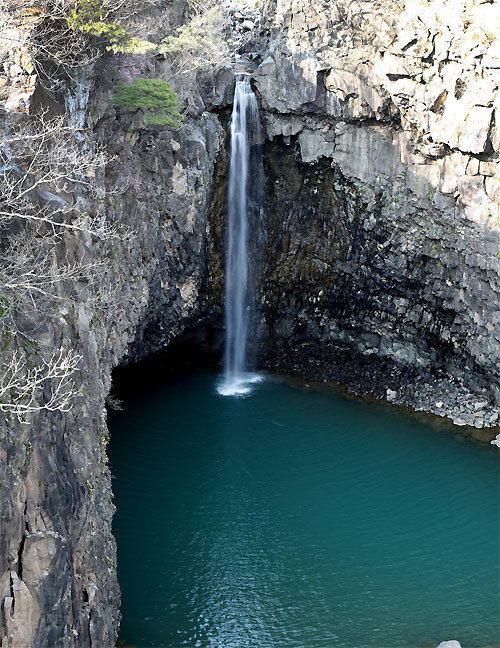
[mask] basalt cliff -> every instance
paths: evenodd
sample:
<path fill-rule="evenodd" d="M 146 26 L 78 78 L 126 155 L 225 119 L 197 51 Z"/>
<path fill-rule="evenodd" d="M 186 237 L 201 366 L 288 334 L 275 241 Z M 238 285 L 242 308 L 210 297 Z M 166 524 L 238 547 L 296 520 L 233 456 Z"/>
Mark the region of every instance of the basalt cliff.
<path fill-rule="evenodd" d="M 351 389 L 453 418 L 457 424 L 478 430 L 488 442 L 495 438 L 500 400 L 500 170 L 500 7 L 497 1 L 463 0 L 413 2 L 377 0 L 269 0 L 256 12 L 228 9 L 233 31 L 248 34 L 241 49 L 259 99 L 263 128 L 264 177 L 262 210 L 252 226 L 257 312 L 256 354 L 267 368 L 340 383 Z M 38 293 L 34 310 L 11 314 L 24 337 L 11 343 L 34 362 L 48 349 L 62 349 L 78 357 L 76 391 L 68 411 L 49 411 L 51 385 L 37 393 L 38 405 L 21 418 L 0 414 L 0 637 L 2 648 L 113 647 L 120 622 L 115 543 L 111 533 L 113 502 L 106 452 L 107 434 L 105 407 L 113 370 L 190 335 L 216 345 L 221 342 L 227 153 L 226 128 L 234 82 L 232 66 L 201 76 L 173 76 L 170 64 L 162 57 L 150 57 L 141 72 L 171 81 L 185 112 L 181 127 L 145 127 L 137 115 L 121 111 L 111 101 L 112 88 L 130 72 L 129 60 L 105 54 L 64 80 L 58 93 L 48 93 L 42 70 L 30 59 L 30 24 L 9 24 L 1 43 L 0 124 L 4 141 L 30 113 L 58 115 L 75 125 L 82 141 L 106 146 L 105 167 L 86 176 L 93 193 L 82 196 L 90 219 L 104 218 L 117 234 L 100 238 L 90 229 L 70 229 L 54 241 L 51 265 L 80 261 L 100 271 L 59 282 L 55 302 Z M 171 32 L 189 18 L 187 2 L 177 0 L 152 7 L 144 28 L 153 41 Z M 0 233 L 2 250 L 17 231 L 10 226 Z M 10 351 L 3 338 L 0 354 Z"/>
<path fill-rule="evenodd" d="M 345 381 L 357 383 L 362 391 L 371 385 L 376 394 L 442 414 L 447 407 L 458 425 L 491 425 L 497 422 L 497 413 L 482 406 L 489 400 L 498 403 L 499 331 L 498 311 L 500 206 L 498 153 L 500 146 L 498 3 L 458 2 L 385 3 L 381 2 L 332 3 L 282 1 L 269 5 L 269 32 L 254 79 L 261 96 L 267 137 L 265 205 L 263 219 L 261 293 L 263 332 L 269 365 L 312 365 L 310 371 Z M 484 396 L 466 406 L 463 387 Z M 382 362 L 383 385 L 376 385 Z"/>

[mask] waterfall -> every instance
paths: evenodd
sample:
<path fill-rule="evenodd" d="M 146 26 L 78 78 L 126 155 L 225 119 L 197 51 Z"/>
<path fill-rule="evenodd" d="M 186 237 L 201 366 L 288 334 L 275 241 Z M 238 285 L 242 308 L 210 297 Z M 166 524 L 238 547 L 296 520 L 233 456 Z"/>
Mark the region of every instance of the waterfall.
<path fill-rule="evenodd" d="M 223 395 L 240 395 L 250 392 L 250 384 L 259 380 L 258 376 L 249 372 L 247 364 L 247 353 L 248 331 L 252 298 L 251 293 L 251 272 L 248 249 L 249 241 L 249 216 L 256 207 L 259 191 L 261 159 L 260 154 L 260 124 L 256 97 L 252 90 L 249 76 L 241 76 L 236 83 L 233 110 L 231 120 L 231 129 L 228 201 L 228 230 L 226 244 L 225 326 L 226 330 L 223 382 L 218 391 Z M 255 149 L 259 150 L 259 154 L 255 154 Z"/>

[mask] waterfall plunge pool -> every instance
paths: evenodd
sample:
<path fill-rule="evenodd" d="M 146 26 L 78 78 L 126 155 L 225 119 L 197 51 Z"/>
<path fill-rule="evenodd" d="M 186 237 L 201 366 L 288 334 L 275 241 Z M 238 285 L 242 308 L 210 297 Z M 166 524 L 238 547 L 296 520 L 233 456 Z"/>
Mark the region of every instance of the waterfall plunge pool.
<path fill-rule="evenodd" d="M 195 371 L 125 402 L 124 410 L 110 415 L 110 459 L 117 510 L 113 526 L 118 545 L 118 575 L 122 593 L 121 639 L 134 647 L 267 648 L 383 648 L 436 646 L 446 639 L 458 639 L 464 648 L 500 646 L 499 481 L 497 450 L 439 431 L 392 408 L 347 399 L 338 394 L 296 388 L 272 378 L 255 385 L 250 397 L 228 398 L 217 394 L 218 377 L 214 371 Z"/>

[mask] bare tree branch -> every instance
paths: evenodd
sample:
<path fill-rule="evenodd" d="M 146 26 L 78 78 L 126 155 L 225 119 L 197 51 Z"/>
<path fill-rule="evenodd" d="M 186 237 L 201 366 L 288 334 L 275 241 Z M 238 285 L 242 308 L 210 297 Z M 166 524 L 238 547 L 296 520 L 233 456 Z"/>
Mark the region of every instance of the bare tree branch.
<path fill-rule="evenodd" d="M 44 223 L 52 229 L 58 229 L 85 232 L 102 239 L 111 238 L 122 238 L 124 234 L 111 226 L 101 217 L 88 215 L 88 203 L 90 199 L 103 199 L 102 179 L 106 165 L 110 160 L 102 146 L 80 139 L 78 129 L 67 125 L 62 117 L 49 120 L 42 114 L 20 122 L 12 133 L 0 142 L 0 229 L 9 227 L 16 220 Z"/>
<path fill-rule="evenodd" d="M 69 410 L 78 391 L 75 383 L 80 356 L 74 349 L 64 347 L 57 351 L 35 343 L 32 332 L 52 321 L 51 329 L 57 330 L 59 315 L 80 299 L 75 289 L 97 291 L 102 284 L 106 289 L 110 308 L 114 308 L 116 299 L 107 276 L 106 249 L 111 239 L 124 240 L 127 234 L 107 221 L 104 206 L 104 171 L 109 159 L 104 148 L 62 118 L 48 119 L 42 115 L 19 118 L 0 141 L 0 411 L 24 421 L 29 413 L 43 410 L 64 412 Z M 88 246 L 92 240 L 101 247 L 87 260 Z M 91 301 L 84 308 L 97 308 Z"/>
<path fill-rule="evenodd" d="M 228 32 L 228 23 L 225 15 L 219 4 L 211 0 L 202 0 L 196 3 L 191 3 L 193 16 L 191 21 L 177 29 L 177 35 L 165 38 L 159 48 L 159 52 L 170 58 L 176 75 L 180 75 L 199 70 L 205 71 L 218 69 L 233 59 L 237 50 L 245 43 L 241 38 L 236 45 L 230 38 Z"/>
<path fill-rule="evenodd" d="M 66 353 L 62 350 L 58 350 L 47 358 L 42 357 L 38 363 L 30 367 L 26 361 L 26 355 L 16 351 L 12 352 L 2 368 L 0 375 L 0 412 L 7 412 L 21 418 L 28 413 L 42 410 L 67 412 L 71 409 L 75 393 L 75 386 L 74 375 L 81 357 L 72 351 Z"/>

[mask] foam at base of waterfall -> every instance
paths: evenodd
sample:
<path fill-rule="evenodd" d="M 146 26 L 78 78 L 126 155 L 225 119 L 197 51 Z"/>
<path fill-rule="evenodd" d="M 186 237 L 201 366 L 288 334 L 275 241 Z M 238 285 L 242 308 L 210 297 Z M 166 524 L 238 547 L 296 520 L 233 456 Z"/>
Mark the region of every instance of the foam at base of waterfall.
<path fill-rule="evenodd" d="M 236 376 L 224 377 L 223 381 L 217 386 L 217 391 L 219 395 L 224 396 L 238 397 L 248 395 L 252 390 L 252 385 L 263 381 L 263 376 L 253 373 L 244 373 Z"/>

